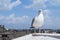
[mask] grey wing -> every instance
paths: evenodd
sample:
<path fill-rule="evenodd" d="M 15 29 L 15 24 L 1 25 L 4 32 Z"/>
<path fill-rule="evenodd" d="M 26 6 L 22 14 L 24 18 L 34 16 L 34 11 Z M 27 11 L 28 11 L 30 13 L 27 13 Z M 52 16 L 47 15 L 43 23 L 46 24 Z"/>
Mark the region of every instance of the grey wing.
<path fill-rule="evenodd" d="M 33 27 L 33 24 L 35 20 L 35 18 L 32 19 L 31 27 Z"/>

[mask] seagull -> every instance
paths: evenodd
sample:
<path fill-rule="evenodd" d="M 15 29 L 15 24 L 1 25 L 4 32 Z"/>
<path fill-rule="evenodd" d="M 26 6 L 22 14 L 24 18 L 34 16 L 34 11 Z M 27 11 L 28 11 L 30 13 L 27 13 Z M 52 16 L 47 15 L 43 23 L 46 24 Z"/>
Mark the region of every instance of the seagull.
<path fill-rule="evenodd" d="M 42 26 L 44 22 L 43 10 L 42 9 L 38 11 L 38 15 L 37 16 L 33 18 L 31 25 L 31 28 L 35 28 L 36 29 L 42 27 Z"/>
<path fill-rule="evenodd" d="M 40 10 L 39 9 L 38 14 L 37 16 L 33 18 L 31 25 L 32 28 L 37 28 L 42 27 L 43 23 L 44 23 L 44 19 L 43 12 L 44 11 Z"/>

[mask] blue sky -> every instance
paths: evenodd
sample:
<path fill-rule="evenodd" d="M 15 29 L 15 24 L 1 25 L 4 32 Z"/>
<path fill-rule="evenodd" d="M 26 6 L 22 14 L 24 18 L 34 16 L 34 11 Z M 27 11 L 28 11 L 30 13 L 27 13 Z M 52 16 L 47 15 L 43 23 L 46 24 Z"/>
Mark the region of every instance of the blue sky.
<path fill-rule="evenodd" d="M 31 27 L 30 25 L 31 25 L 32 18 L 36 16 L 38 12 L 39 9 L 43 9 L 44 19 L 44 24 L 41 28 L 55 29 L 60 29 L 60 0 L 0 0 L 0 24 L 5 25 L 6 28 L 10 28 L 19 29 L 25 29 Z"/>

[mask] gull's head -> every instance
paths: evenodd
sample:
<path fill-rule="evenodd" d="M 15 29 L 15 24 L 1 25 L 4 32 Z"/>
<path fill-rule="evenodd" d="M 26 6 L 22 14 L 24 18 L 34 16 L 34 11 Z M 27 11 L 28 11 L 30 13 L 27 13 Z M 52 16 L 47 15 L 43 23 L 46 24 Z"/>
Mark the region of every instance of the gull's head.
<path fill-rule="evenodd" d="M 41 11 L 42 10 L 37 11 L 40 13 Z"/>
<path fill-rule="evenodd" d="M 41 8 L 38 12 L 38 16 L 39 15 L 42 13 L 42 9 Z"/>

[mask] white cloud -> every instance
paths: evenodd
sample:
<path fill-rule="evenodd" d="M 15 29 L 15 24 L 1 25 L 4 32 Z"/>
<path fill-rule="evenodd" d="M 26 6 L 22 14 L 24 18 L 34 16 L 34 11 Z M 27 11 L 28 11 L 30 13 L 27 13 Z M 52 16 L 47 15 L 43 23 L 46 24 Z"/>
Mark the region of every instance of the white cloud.
<path fill-rule="evenodd" d="M 52 7 L 52 5 L 55 6 L 60 6 L 60 0 L 32 0 L 33 3 L 29 5 L 25 6 L 25 8 L 32 8 L 36 9 L 34 8 L 41 9 L 39 8 L 43 9 L 47 8 L 48 5 L 47 4 L 51 5 Z"/>
<path fill-rule="evenodd" d="M 60 7 L 60 0 L 49 0 L 49 2 L 51 5 L 58 6 L 59 5 Z"/>
<path fill-rule="evenodd" d="M 48 18 L 45 18 L 45 22 L 44 27 L 49 28 L 56 29 L 60 29 L 60 18 L 57 17 L 56 19 L 55 17 L 53 18 L 49 16 Z"/>
<path fill-rule="evenodd" d="M 0 16 L 0 20 L 4 19 L 4 16 Z"/>
<path fill-rule="evenodd" d="M 46 9 L 45 11 L 44 9 L 44 28 L 52 28 L 53 29 L 54 28 L 59 29 L 60 27 L 60 18 L 58 17 L 52 17 L 53 13 L 51 10 Z"/>
<path fill-rule="evenodd" d="M 8 16 L 0 16 L 0 21 L 3 20 L 3 22 L 10 24 L 19 24 L 20 23 L 21 24 L 26 22 L 29 21 L 30 17 L 29 16 L 25 16 L 19 17 L 20 16 L 15 16 L 15 14 L 11 14 Z"/>
<path fill-rule="evenodd" d="M 30 26 L 31 21 L 30 23 L 31 19 L 31 17 L 24 15 L 26 16 L 17 16 L 13 13 L 11 14 L 6 16 L 4 15 L 0 15 L 0 24 L 4 25 L 9 28 L 13 28 L 18 29 L 23 28 L 21 29 L 25 28 L 29 28 Z"/>
<path fill-rule="evenodd" d="M 51 16 L 48 16 L 53 13 L 49 10 L 47 9 L 45 10 L 44 11 L 44 16 L 45 20 L 44 24 L 47 25 L 52 25 L 52 20 Z"/>
<path fill-rule="evenodd" d="M 46 7 L 45 2 L 48 0 L 32 0 L 33 3 L 30 5 L 25 6 L 25 8 L 45 8 Z"/>
<path fill-rule="evenodd" d="M 18 5 L 22 3 L 21 2 L 20 0 L 16 0 L 16 1 L 11 3 L 11 0 L 0 0 L 0 10 L 9 10 Z"/>

